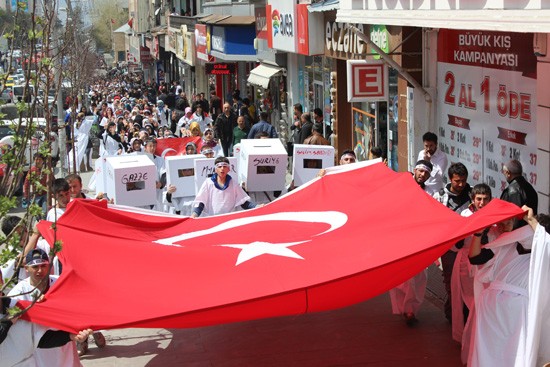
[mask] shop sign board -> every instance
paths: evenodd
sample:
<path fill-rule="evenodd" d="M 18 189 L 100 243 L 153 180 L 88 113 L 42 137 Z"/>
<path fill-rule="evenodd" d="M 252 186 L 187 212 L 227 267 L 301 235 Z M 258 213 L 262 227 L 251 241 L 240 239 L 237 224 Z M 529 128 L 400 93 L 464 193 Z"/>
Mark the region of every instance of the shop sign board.
<path fill-rule="evenodd" d="M 178 52 L 177 57 L 188 65 L 193 66 L 195 65 L 195 47 L 194 32 L 188 32 L 186 25 L 181 25 L 181 42 L 178 38 L 178 44 L 182 43 L 181 44 L 181 50 L 179 45 L 178 48 Z"/>
<path fill-rule="evenodd" d="M 197 58 L 205 61 L 212 62 L 214 58 L 208 54 L 210 54 L 210 36 L 209 27 L 204 24 L 195 24 L 195 46 Z"/>
<path fill-rule="evenodd" d="M 318 12 L 312 13 L 308 11 L 309 4 L 298 4 L 296 7 L 296 14 L 297 22 L 296 29 L 297 51 L 299 54 L 308 55 L 319 55 L 324 53 L 323 24 L 323 12 Z"/>
<path fill-rule="evenodd" d="M 169 28 L 168 34 L 166 35 L 165 42 L 165 49 L 167 52 L 171 52 L 176 53 L 176 37 L 177 33 L 180 33 L 175 29 Z"/>
<path fill-rule="evenodd" d="M 131 52 L 127 51 L 126 54 L 126 61 L 129 63 L 137 63 L 137 58 Z"/>
<path fill-rule="evenodd" d="M 472 185 L 483 182 L 491 186 L 493 197 L 498 197 L 507 185 L 505 178 L 501 173 L 502 165 L 513 159 L 519 160 L 522 164 L 525 177 L 534 187 L 537 183 L 536 103 L 536 80 L 537 60 L 533 53 L 533 34 L 441 29 L 438 34 L 438 88 L 440 97 L 437 102 L 439 129 L 439 149 L 446 153 L 450 163 L 463 162 L 469 170 L 468 182 Z"/>
<path fill-rule="evenodd" d="M 387 30 L 385 25 L 372 25 L 370 28 L 370 39 L 383 51 L 387 54 L 389 52 L 390 36 Z M 380 59 L 380 54 L 379 56 L 373 49 L 373 53 L 376 53 L 373 57 L 375 59 Z"/>
<path fill-rule="evenodd" d="M 376 60 L 372 61 L 368 60 L 347 60 L 347 76 L 348 98 L 348 102 L 363 102 L 386 101 L 389 99 L 389 77 L 387 64 L 381 61 Z"/>
<path fill-rule="evenodd" d="M 211 43 L 211 49 L 222 53 L 225 53 L 225 32 L 223 27 L 212 26 Z"/>
<path fill-rule="evenodd" d="M 354 26 L 363 33 L 365 33 L 365 25 L 361 24 L 353 24 L 336 22 L 336 12 L 325 12 L 325 24 L 324 31 L 325 39 L 324 50 L 325 56 L 346 60 L 359 58 L 364 59 L 368 53 L 368 48 L 364 41 L 359 38 L 354 31 L 351 30 L 350 25 Z"/>
<path fill-rule="evenodd" d="M 273 49 L 290 52 L 296 52 L 296 27 L 295 10 L 296 0 L 279 0 L 276 2 L 271 0 L 266 7 L 267 26 L 268 36 L 268 46 Z"/>
<path fill-rule="evenodd" d="M 236 64 L 234 63 L 209 63 L 205 64 L 205 74 L 220 75 L 225 75 L 236 74 Z"/>
<path fill-rule="evenodd" d="M 266 7 L 264 6 L 255 6 L 255 11 L 254 9 L 255 17 L 256 37 L 260 39 L 264 39 L 267 40 L 268 38 L 267 26 L 266 11 Z"/>
<path fill-rule="evenodd" d="M 143 63 L 151 63 L 153 60 L 151 53 L 150 55 L 150 50 L 148 47 L 142 46 L 140 48 L 140 61 Z"/>
<path fill-rule="evenodd" d="M 157 60 L 159 59 L 159 40 L 158 36 L 155 36 L 153 40 L 153 49 L 152 53 L 153 57 Z"/>

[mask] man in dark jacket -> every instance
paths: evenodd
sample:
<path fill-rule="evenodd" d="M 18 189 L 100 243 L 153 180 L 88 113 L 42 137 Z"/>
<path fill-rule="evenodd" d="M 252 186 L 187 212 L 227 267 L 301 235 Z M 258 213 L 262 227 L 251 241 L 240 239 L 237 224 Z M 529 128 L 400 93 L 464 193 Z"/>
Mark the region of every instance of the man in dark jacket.
<path fill-rule="evenodd" d="M 267 121 L 268 117 L 268 113 L 263 110 L 260 114 L 260 120 L 257 124 L 253 125 L 248 135 L 248 139 L 252 139 L 256 138 L 256 135 L 262 132 L 266 132 L 270 138 L 277 138 L 278 136 L 276 131 L 274 127 Z"/>
<path fill-rule="evenodd" d="M 311 117 L 309 113 L 305 113 L 300 116 L 301 123 L 301 127 L 299 139 L 299 144 L 304 144 L 305 139 L 312 135 L 313 122 L 311 121 Z"/>
<path fill-rule="evenodd" d="M 467 181 L 468 175 L 468 171 L 464 164 L 459 162 L 451 165 L 448 170 L 448 175 L 450 182 L 444 188 L 434 194 L 433 197 L 447 207 L 459 214 L 469 206 L 471 198 L 470 197 L 471 188 Z M 451 280 L 454 263 L 458 251 L 464 244 L 463 239 L 455 244 L 451 249 L 441 256 L 441 262 L 443 273 L 443 281 L 447 294 L 447 298 L 444 307 L 445 316 L 451 323 L 452 319 Z"/>
<path fill-rule="evenodd" d="M 229 157 L 230 148 L 233 140 L 233 130 L 237 125 L 237 117 L 232 111 L 231 106 L 228 102 L 223 105 L 223 113 L 218 116 L 215 121 L 214 124 L 215 137 L 218 139 L 222 146 L 224 152 L 224 156 Z"/>
<path fill-rule="evenodd" d="M 523 177 L 523 169 L 521 163 L 517 160 L 511 160 L 503 167 L 502 171 L 508 183 L 508 185 L 501 195 L 500 199 L 506 201 L 516 204 L 520 208 L 525 205 L 533 209 L 534 214 L 537 215 L 538 201 L 538 194 L 531 184 Z M 524 220 L 517 220 L 514 226 L 514 230 L 527 224 Z"/>
<path fill-rule="evenodd" d="M 217 117 L 221 112 L 222 110 L 222 103 L 221 98 L 217 96 L 215 91 L 211 91 L 210 96 L 210 113 L 214 121 Z"/>

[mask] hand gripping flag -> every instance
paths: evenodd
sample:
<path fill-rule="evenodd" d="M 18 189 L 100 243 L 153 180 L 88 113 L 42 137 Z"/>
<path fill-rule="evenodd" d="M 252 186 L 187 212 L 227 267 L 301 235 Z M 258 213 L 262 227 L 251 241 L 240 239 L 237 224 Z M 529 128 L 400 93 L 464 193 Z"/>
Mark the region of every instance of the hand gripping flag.
<path fill-rule="evenodd" d="M 326 175 L 261 208 L 224 215 L 197 219 L 126 211 L 109 208 L 102 202 L 79 200 L 72 202 L 57 223 L 56 238 L 64 242 L 59 257 L 63 264 L 63 274 L 47 294 L 44 302 L 36 304 L 26 315 L 28 319 L 49 326 L 74 332 L 83 328 L 102 329 L 133 327 L 185 328 L 334 309 L 363 301 L 387 291 L 421 271 L 446 251 L 459 239 L 499 221 L 522 214 L 518 207 L 496 199 L 472 217 L 464 218 L 448 209 L 422 191 L 409 173 L 395 173 L 381 163 L 365 167 L 355 164 L 359 168 Z M 55 240 L 50 222 L 40 222 L 39 229 L 51 244 Z"/>

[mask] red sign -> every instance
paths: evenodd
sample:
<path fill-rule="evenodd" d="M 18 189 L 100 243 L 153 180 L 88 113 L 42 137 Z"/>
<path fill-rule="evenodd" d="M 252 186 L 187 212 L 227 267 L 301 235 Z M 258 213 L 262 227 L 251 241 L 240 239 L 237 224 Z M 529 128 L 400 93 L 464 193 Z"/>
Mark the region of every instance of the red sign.
<path fill-rule="evenodd" d="M 209 55 L 210 51 L 210 36 L 208 26 L 203 24 L 195 24 L 195 42 L 197 58 L 205 61 L 212 62 L 214 61 L 214 57 Z"/>
<path fill-rule="evenodd" d="M 383 101 L 388 100 L 389 91 L 388 84 L 388 70 L 387 65 L 380 61 L 352 60 L 347 60 L 348 92 L 348 102 Z"/>
<path fill-rule="evenodd" d="M 465 129 L 470 130 L 470 119 L 452 115 L 448 115 L 448 124 L 457 127 Z"/>
<path fill-rule="evenodd" d="M 236 74 L 236 64 L 234 63 L 217 63 L 213 64 L 205 64 L 205 74 L 221 75 L 225 75 Z"/>
<path fill-rule="evenodd" d="M 266 41 L 268 37 L 267 30 L 266 7 L 255 7 L 255 18 L 256 34 L 257 38 L 262 39 L 266 39 Z"/>
<path fill-rule="evenodd" d="M 132 53 L 128 51 L 126 54 L 126 61 L 129 63 L 133 63 L 137 62 L 137 59 L 135 57 Z"/>
<path fill-rule="evenodd" d="M 438 41 L 440 45 L 444 45 L 444 47 L 438 47 L 438 61 L 448 63 L 503 70 L 522 71 L 524 76 L 532 78 L 536 78 L 536 69 L 537 65 L 536 58 L 533 54 L 533 34 L 529 33 L 512 33 L 481 31 L 467 31 L 445 30 L 438 35 Z"/>
<path fill-rule="evenodd" d="M 147 47 L 141 46 L 140 49 L 140 61 L 143 63 L 149 63 L 153 61 L 153 59 L 150 53 L 150 49 Z"/>
<path fill-rule="evenodd" d="M 498 127 L 498 138 L 504 140 L 518 144 L 525 145 L 526 145 L 526 138 L 527 134 L 522 132 L 516 131 L 509 129 Z"/>
<path fill-rule="evenodd" d="M 305 55 L 309 55 L 309 12 L 308 10 L 309 4 L 298 4 L 296 7 L 297 17 L 299 20 L 297 24 L 298 25 L 297 40 L 297 53 Z"/>

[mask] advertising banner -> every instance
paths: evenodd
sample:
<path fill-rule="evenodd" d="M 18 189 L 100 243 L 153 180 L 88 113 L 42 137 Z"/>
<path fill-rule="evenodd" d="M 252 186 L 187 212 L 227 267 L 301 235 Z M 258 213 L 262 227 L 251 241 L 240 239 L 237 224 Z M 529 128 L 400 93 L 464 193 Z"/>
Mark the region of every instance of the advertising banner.
<path fill-rule="evenodd" d="M 269 3 L 266 7 L 267 26 L 268 34 L 268 44 L 270 48 L 290 52 L 296 52 L 295 23 L 295 0 L 280 0 L 275 3 Z"/>
<path fill-rule="evenodd" d="M 267 40 L 268 36 L 267 25 L 266 14 L 266 10 L 265 6 L 256 6 L 255 4 L 255 10 L 254 8 L 255 16 L 255 21 L 256 37 L 260 39 L 264 39 Z"/>
<path fill-rule="evenodd" d="M 209 55 L 210 51 L 210 35 L 208 30 L 208 26 L 204 24 L 195 24 L 195 46 L 197 58 L 206 61 L 213 61 L 211 56 Z"/>
<path fill-rule="evenodd" d="M 438 92 L 439 149 L 447 153 L 450 163 L 463 162 L 469 170 L 468 182 L 472 185 L 483 182 L 488 184 L 492 190 L 493 197 L 499 197 L 507 183 L 501 171 L 502 165 L 512 159 L 518 159 L 523 165 L 525 177 L 532 185 L 536 185 L 537 178 L 536 121 L 536 58 L 533 54 L 533 34 L 490 32 L 458 30 L 440 30 L 438 37 Z"/>

